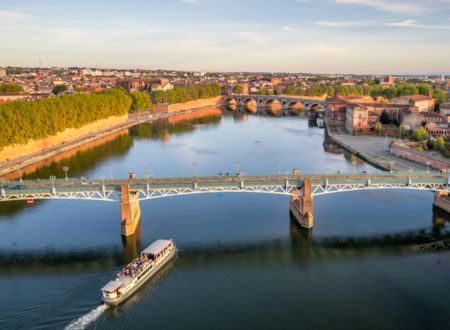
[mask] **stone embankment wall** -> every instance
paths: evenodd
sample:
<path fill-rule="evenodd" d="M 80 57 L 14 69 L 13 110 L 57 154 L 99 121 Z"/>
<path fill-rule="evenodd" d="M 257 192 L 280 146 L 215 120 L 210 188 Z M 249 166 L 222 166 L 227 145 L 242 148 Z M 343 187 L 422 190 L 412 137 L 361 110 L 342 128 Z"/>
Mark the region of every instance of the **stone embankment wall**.
<path fill-rule="evenodd" d="M 11 145 L 0 150 L 0 161 L 2 161 L 28 155 L 42 150 L 51 148 L 62 143 L 65 143 L 78 138 L 89 135 L 101 130 L 127 123 L 128 118 L 128 114 L 118 117 L 113 116 L 106 119 L 100 120 L 78 129 L 68 129 L 54 136 L 32 141 L 24 145 Z"/>
<path fill-rule="evenodd" d="M 432 168 L 439 169 L 450 169 L 450 159 L 445 158 L 441 156 L 431 154 L 430 152 L 424 151 L 420 151 L 401 143 L 392 143 L 390 149 L 390 153 L 396 156 L 421 164 L 426 165 L 429 163 Z"/>
<path fill-rule="evenodd" d="M 79 152 L 85 151 L 113 140 L 123 135 L 128 134 L 128 129 L 124 129 L 102 137 L 83 144 L 81 146 L 68 149 L 59 153 L 55 156 L 49 157 L 44 159 L 40 161 L 34 162 L 30 165 L 26 166 L 22 168 L 24 175 L 35 172 L 38 169 L 45 166 L 49 166 L 55 162 L 59 162 L 65 159 L 72 157 Z M 4 175 L 0 176 L 6 180 L 10 179 L 12 180 L 17 179 L 18 173 L 13 171 Z"/>
<path fill-rule="evenodd" d="M 158 104 L 154 106 L 154 112 L 159 113 L 174 113 L 201 108 L 213 106 L 219 106 L 222 104 L 223 98 L 222 96 L 206 99 L 202 99 L 191 101 L 184 103 L 178 103 L 167 105 L 169 104 Z"/>

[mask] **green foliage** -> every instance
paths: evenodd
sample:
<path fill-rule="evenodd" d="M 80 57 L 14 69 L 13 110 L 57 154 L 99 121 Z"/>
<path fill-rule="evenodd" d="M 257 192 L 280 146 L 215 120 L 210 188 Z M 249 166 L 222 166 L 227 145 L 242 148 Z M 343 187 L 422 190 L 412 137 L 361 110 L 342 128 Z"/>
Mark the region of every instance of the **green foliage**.
<path fill-rule="evenodd" d="M 15 84 L 1 84 L 0 87 L 0 93 L 20 93 L 24 91 L 23 87 L 19 85 Z"/>
<path fill-rule="evenodd" d="M 139 91 L 135 91 L 131 93 L 132 103 L 130 110 L 130 112 L 134 112 L 146 110 L 151 110 L 153 105 L 150 97 L 149 93 L 143 91 L 143 92 Z"/>
<path fill-rule="evenodd" d="M 383 111 L 380 117 L 380 122 L 383 124 L 388 124 L 392 121 L 391 120 L 388 113 L 384 110 Z"/>
<path fill-rule="evenodd" d="M 58 95 L 67 91 L 68 89 L 69 88 L 65 85 L 55 85 L 52 90 L 52 92 L 53 94 Z"/>
<path fill-rule="evenodd" d="M 450 158 L 450 153 L 449 151 L 450 145 L 447 141 L 442 135 L 435 140 L 429 139 L 427 143 L 428 148 L 439 152 L 445 157 Z"/>
<path fill-rule="evenodd" d="M 156 91 L 151 93 L 152 100 L 154 104 L 163 103 L 167 103 L 171 104 L 176 103 L 183 103 L 194 100 L 201 99 L 205 99 L 217 96 L 220 96 L 222 91 L 220 85 L 213 83 L 208 84 L 203 84 L 182 86 L 178 86 L 171 90 L 165 92 L 161 91 Z"/>
<path fill-rule="evenodd" d="M 408 134 L 408 130 L 405 125 L 401 124 L 403 125 L 400 125 L 400 135 L 402 139 L 406 138 Z"/>
<path fill-rule="evenodd" d="M 243 86 L 238 84 L 239 85 L 235 85 L 232 90 L 234 94 L 243 94 L 244 90 Z"/>
<path fill-rule="evenodd" d="M 386 87 L 379 85 L 379 81 L 374 80 L 374 81 L 369 80 L 365 82 L 369 85 L 347 86 L 334 86 L 329 83 L 315 83 L 306 89 L 302 84 L 287 85 L 284 90 L 283 94 L 287 95 L 310 96 L 321 96 L 326 95 L 330 96 L 337 95 L 344 96 L 351 95 L 370 96 L 375 99 L 378 97 L 383 97 L 389 99 L 401 96 L 412 95 L 427 95 L 431 93 L 436 99 L 438 104 L 447 101 L 448 96 L 444 91 L 437 89 L 433 89 L 430 84 L 422 83 L 417 85 L 412 83 L 404 83 L 391 87 Z"/>
<path fill-rule="evenodd" d="M 65 71 L 62 69 L 53 69 L 55 70 L 50 70 L 49 73 L 51 75 L 63 75 Z"/>
<path fill-rule="evenodd" d="M 7 75 L 19 75 L 24 73 L 26 71 L 22 68 L 17 68 L 9 67 L 5 69 L 7 70 L 6 71 Z"/>
<path fill-rule="evenodd" d="M 384 131 L 382 124 L 380 121 L 377 121 L 375 125 L 375 131 L 376 133 L 381 135 Z"/>
<path fill-rule="evenodd" d="M 440 89 L 436 89 L 432 91 L 433 95 L 433 96 L 436 100 L 436 105 L 438 106 L 442 103 L 448 102 L 449 98 L 448 94 L 444 91 Z"/>
<path fill-rule="evenodd" d="M 68 128 L 78 128 L 98 120 L 107 118 L 111 116 L 120 116 L 127 113 L 131 105 L 131 99 L 121 88 L 115 88 L 101 92 L 88 95 L 81 94 L 73 95 L 64 95 L 47 99 L 43 99 L 34 101 L 16 101 L 0 105 L 0 145 L 1 147 L 13 144 L 25 144 L 29 141 L 51 136 L 63 131 Z"/>
<path fill-rule="evenodd" d="M 411 136 L 412 140 L 417 141 L 425 141 L 428 136 L 428 131 L 422 126 L 414 130 L 413 131 Z"/>

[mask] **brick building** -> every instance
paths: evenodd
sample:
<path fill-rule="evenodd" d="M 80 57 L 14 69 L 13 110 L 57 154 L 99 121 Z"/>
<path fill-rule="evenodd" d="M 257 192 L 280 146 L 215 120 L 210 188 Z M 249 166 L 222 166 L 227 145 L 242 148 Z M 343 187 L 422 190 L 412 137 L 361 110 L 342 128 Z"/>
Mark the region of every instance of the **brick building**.
<path fill-rule="evenodd" d="M 391 99 L 390 102 L 394 104 L 399 104 L 410 105 L 416 107 L 418 107 L 420 113 L 421 112 L 433 112 L 435 109 L 435 104 L 436 106 L 435 100 L 432 96 L 418 95 L 411 95 L 407 96 L 403 96 Z"/>

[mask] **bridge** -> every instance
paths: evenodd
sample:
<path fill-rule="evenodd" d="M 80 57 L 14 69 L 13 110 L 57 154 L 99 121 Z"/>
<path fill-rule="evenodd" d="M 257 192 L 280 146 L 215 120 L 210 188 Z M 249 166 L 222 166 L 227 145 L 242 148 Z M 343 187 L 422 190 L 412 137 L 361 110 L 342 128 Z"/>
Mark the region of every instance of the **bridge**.
<path fill-rule="evenodd" d="M 273 114 L 277 114 L 281 111 L 287 111 L 291 109 L 300 108 L 306 110 L 313 110 L 320 107 L 326 108 L 326 101 L 320 99 L 314 98 L 290 96 L 274 95 L 270 96 L 266 95 L 230 95 L 225 97 L 224 98 L 223 103 L 228 105 L 235 104 L 239 106 L 256 106 L 256 111 L 258 108 L 260 112 L 267 111 L 271 112 Z M 272 106 L 278 103 L 279 106 L 278 110 L 273 108 Z"/>
<path fill-rule="evenodd" d="M 216 176 L 161 178 L 137 178 L 133 172 L 125 179 L 101 179 L 97 180 L 77 179 L 57 179 L 53 177 L 49 180 L 35 180 L 9 181 L 1 180 L 0 201 L 60 199 L 120 202 L 121 208 L 121 233 L 125 236 L 133 235 L 140 221 L 140 201 L 177 196 L 211 193 L 255 193 L 291 196 L 290 212 L 302 227 L 312 228 L 314 223 L 313 210 L 313 200 L 314 196 L 352 191 L 367 190 L 398 189 L 430 191 L 435 192 L 434 205 L 448 212 L 450 208 L 450 202 L 447 197 L 450 189 L 450 177 L 447 173 L 425 172 L 400 172 L 390 173 L 386 172 L 350 174 L 341 173 L 335 174 L 299 174 L 299 170 L 294 170 L 293 174 L 277 175 L 244 175 L 242 172 L 232 176 Z"/>

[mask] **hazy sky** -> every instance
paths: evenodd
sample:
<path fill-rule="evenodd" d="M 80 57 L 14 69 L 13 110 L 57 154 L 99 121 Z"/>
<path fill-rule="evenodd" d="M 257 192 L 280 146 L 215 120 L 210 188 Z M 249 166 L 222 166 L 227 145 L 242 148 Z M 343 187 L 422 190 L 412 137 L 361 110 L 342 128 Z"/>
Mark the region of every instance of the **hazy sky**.
<path fill-rule="evenodd" d="M 38 66 L 41 60 L 42 66 L 84 66 L 215 71 L 280 71 L 326 73 L 342 72 L 359 73 L 450 73 L 450 0 L 191 0 L 111 0 L 105 1 L 93 0 L 59 1 L 47 0 L 0 0 L 0 67 L 9 65 Z"/>

